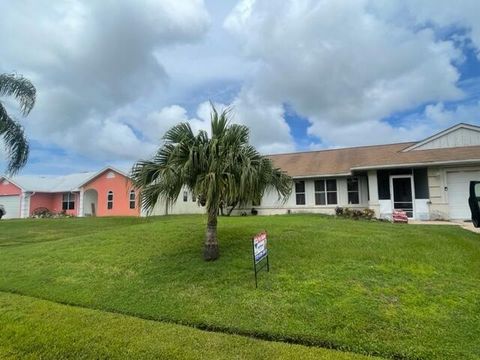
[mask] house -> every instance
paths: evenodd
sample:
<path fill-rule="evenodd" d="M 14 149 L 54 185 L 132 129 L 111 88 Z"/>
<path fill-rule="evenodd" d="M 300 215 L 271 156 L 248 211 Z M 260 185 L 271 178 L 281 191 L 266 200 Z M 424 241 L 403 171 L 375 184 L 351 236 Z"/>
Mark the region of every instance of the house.
<path fill-rule="evenodd" d="M 89 172 L 73 174 L 62 176 L 17 176 L 10 178 L 0 175 L 0 205 L 4 206 L 6 210 L 5 218 L 25 218 L 31 216 L 36 209 L 46 208 L 52 212 L 63 212 L 76 216 L 140 216 L 140 207 L 138 203 L 138 193 L 133 187 L 128 175 L 112 167 L 108 167 L 96 172 Z"/>
<path fill-rule="evenodd" d="M 274 163 L 294 178 L 295 182 L 292 195 L 284 204 L 278 201 L 276 194 L 270 192 L 266 194 L 257 208 L 260 214 L 284 213 L 286 209 L 292 212 L 310 212 L 333 213 L 336 206 L 373 209 L 377 217 L 390 219 L 393 209 L 403 209 L 410 218 L 423 220 L 448 219 L 470 219 L 468 201 L 469 181 L 480 180 L 480 127 L 461 123 L 418 142 L 413 142 L 348 148 L 275 155 L 270 156 Z"/>
<path fill-rule="evenodd" d="M 260 203 L 255 206 L 259 214 L 312 213 L 334 214 L 336 206 L 362 209 L 367 208 L 373 209 L 377 217 L 390 218 L 394 209 L 404 209 L 410 218 L 423 220 L 448 219 L 470 219 L 468 203 L 469 181 L 474 180 L 480 181 L 480 127 L 461 123 L 420 141 L 382 145 L 334 149 L 273 155 L 269 156 L 276 166 L 284 170 L 295 179 L 291 196 L 285 201 L 280 201 L 275 191 L 267 191 Z M 203 210 L 195 203 L 187 201 L 189 194 L 186 192 L 178 198 L 177 204 L 171 208 L 170 213 L 195 213 Z M 251 206 L 235 212 L 250 211 Z M 164 206 L 158 206 L 158 210 L 164 210 Z"/>

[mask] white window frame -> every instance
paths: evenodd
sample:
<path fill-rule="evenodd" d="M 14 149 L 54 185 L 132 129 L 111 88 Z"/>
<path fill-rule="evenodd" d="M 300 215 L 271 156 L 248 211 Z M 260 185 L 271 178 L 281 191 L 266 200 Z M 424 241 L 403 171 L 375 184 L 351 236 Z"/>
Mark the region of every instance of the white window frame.
<path fill-rule="evenodd" d="M 315 206 L 321 206 L 325 207 L 334 205 L 338 205 L 338 182 L 336 178 L 325 178 L 321 179 L 315 179 L 314 182 Z M 321 194 L 322 192 L 325 196 L 325 204 L 317 204 L 316 199 L 316 194 Z M 315 182 L 317 182 L 318 181 L 323 181 L 324 185 L 324 191 L 316 191 L 315 186 Z M 335 185 L 336 190 L 334 191 L 329 191 L 327 188 L 327 181 L 333 181 L 331 180 L 335 181 Z M 328 193 L 336 193 L 336 202 L 334 203 L 329 203 L 328 198 Z"/>
<path fill-rule="evenodd" d="M 66 192 L 62 194 L 62 211 L 75 210 L 75 194 L 74 194 L 70 192 Z M 66 209 L 64 209 L 64 203 L 68 204 Z M 72 208 L 70 208 L 70 205 L 72 202 L 73 204 Z M 65 196 L 67 196 L 67 200 L 65 200 Z"/>
<path fill-rule="evenodd" d="M 131 190 L 129 194 L 129 208 L 131 209 L 135 209 L 136 207 L 136 195 L 135 190 Z M 133 194 L 133 198 L 132 200 L 132 196 Z M 132 204 L 133 202 L 133 206 L 132 208 Z"/>
<path fill-rule="evenodd" d="M 298 206 L 305 206 L 306 204 L 306 182 L 303 180 L 298 180 L 294 182 L 295 198 L 295 204 Z M 303 204 L 299 204 L 297 200 L 297 195 L 302 195 L 303 193 L 304 198 L 304 202 Z M 297 183 L 303 183 L 303 188 L 304 186 L 303 192 L 297 192 Z"/>
<path fill-rule="evenodd" d="M 351 177 L 347 178 L 347 204 L 350 205 L 359 205 L 361 202 L 361 193 L 360 178 L 356 176 Z M 348 181 L 355 179 L 356 179 L 358 187 L 357 191 L 352 191 L 348 190 Z M 348 197 L 350 193 L 358 193 L 358 203 L 349 203 L 349 197 Z"/>
<path fill-rule="evenodd" d="M 110 189 L 107 193 L 107 210 L 112 210 L 114 205 L 114 192 L 111 190 Z M 111 193 L 112 197 L 112 198 L 110 201 L 109 197 Z"/>

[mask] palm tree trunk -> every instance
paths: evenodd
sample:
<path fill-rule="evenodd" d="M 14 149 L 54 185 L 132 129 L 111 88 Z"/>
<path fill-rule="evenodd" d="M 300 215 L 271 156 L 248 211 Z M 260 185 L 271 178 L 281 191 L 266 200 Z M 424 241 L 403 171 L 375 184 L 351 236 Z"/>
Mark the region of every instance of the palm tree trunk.
<path fill-rule="evenodd" d="M 208 216 L 206 236 L 205 240 L 204 249 L 204 261 L 211 261 L 216 260 L 219 256 L 219 248 L 217 236 L 217 214 L 218 210 L 213 210 L 208 211 Z"/>
<path fill-rule="evenodd" d="M 235 208 L 238 202 L 234 202 L 229 210 L 228 209 L 227 216 L 230 216 L 233 211 Z"/>

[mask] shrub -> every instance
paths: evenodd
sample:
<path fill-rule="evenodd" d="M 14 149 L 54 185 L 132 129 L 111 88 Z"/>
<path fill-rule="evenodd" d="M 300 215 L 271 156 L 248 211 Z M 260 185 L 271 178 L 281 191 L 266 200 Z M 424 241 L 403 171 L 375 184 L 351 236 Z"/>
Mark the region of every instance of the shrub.
<path fill-rule="evenodd" d="M 33 210 L 32 215 L 31 217 L 36 218 L 69 218 L 74 217 L 74 215 L 70 215 L 66 213 L 67 212 L 63 210 L 60 212 L 56 213 L 49 210 L 48 208 L 44 207 L 40 207 Z"/>
<path fill-rule="evenodd" d="M 258 214 L 258 210 L 254 208 L 252 208 L 251 211 L 251 215 L 257 215 Z"/>
<path fill-rule="evenodd" d="M 374 218 L 374 214 L 375 214 L 373 210 L 367 208 L 362 210 L 358 209 L 356 209 L 337 207 L 335 211 L 336 216 L 353 219 L 355 220 L 362 219 L 370 220 Z"/>
<path fill-rule="evenodd" d="M 53 217 L 54 213 L 49 210 L 48 208 L 44 207 L 39 207 L 35 209 L 34 209 L 32 213 L 32 217 L 37 218 L 49 218 Z"/>
<path fill-rule="evenodd" d="M 369 220 L 373 219 L 375 214 L 374 210 L 367 208 L 366 207 L 363 211 L 363 215 L 362 215 L 365 219 Z"/>

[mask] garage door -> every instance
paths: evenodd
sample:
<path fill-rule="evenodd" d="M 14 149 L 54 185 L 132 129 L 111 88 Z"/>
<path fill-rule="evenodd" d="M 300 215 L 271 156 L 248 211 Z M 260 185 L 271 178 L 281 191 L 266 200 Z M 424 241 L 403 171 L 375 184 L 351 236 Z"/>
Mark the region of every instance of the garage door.
<path fill-rule="evenodd" d="M 468 204 L 469 190 L 469 182 L 474 180 L 476 181 L 480 181 L 480 171 L 462 171 L 460 172 L 448 172 L 447 175 L 449 210 L 450 218 L 455 219 L 471 219 L 471 214 Z"/>
<path fill-rule="evenodd" d="M 7 196 L 0 196 L 0 205 L 3 205 L 6 211 L 6 215 L 2 218 L 4 219 L 15 218 L 19 218 L 20 216 L 20 196 L 16 195 L 15 196 L 11 195 Z"/>

